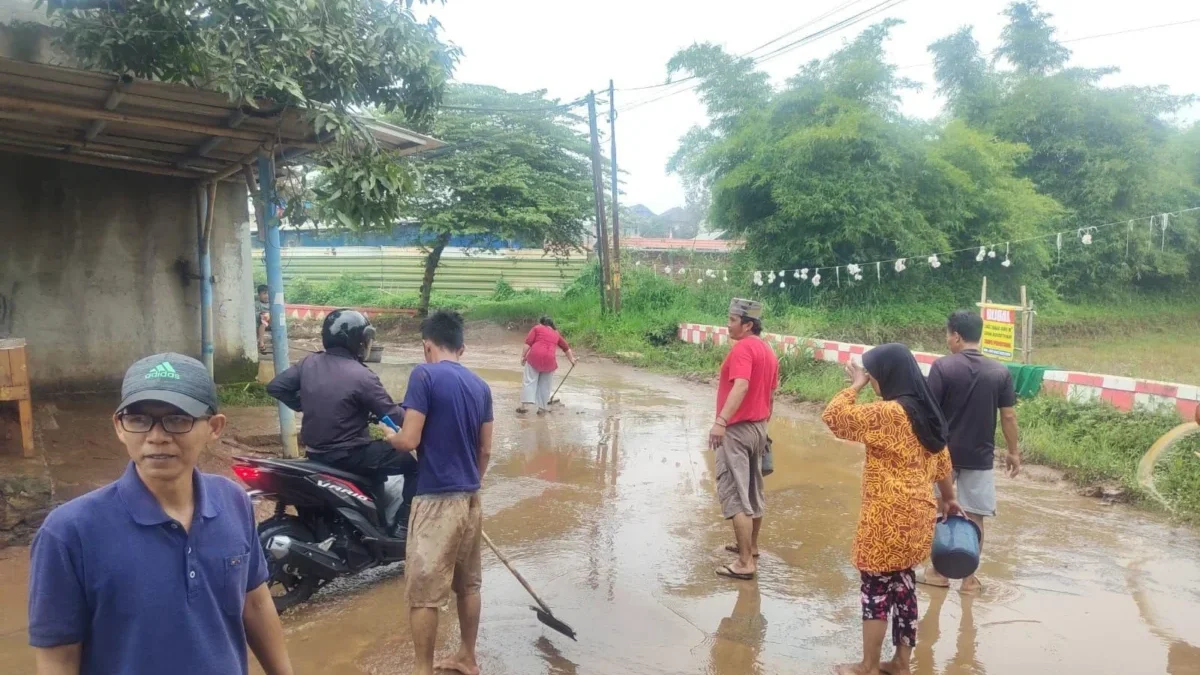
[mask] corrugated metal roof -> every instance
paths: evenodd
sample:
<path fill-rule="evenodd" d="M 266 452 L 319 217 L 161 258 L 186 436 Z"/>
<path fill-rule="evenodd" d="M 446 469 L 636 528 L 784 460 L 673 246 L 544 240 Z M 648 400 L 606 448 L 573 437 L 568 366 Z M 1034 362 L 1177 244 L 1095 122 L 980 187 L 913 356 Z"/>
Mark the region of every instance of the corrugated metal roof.
<path fill-rule="evenodd" d="M 317 137 L 303 110 L 289 109 L 273 114 L 244 110 L 221 94 L 171 83 L 142 80 L 0 57 L 0 151 L 151 173 L 206 180 L 229 178 L 268 148 L 285 160 L 316 148 L 322 140 Z M 430 137 L 379 121 L 363 120 L 379 145 L 406 155 L 439 147 L 444 144 Z"/>

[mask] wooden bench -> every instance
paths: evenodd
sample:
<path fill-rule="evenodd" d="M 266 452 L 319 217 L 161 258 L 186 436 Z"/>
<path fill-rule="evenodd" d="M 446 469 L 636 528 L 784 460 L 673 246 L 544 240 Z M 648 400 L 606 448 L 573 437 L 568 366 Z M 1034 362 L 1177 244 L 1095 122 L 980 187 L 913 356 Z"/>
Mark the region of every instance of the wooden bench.
<path fill-rule="evenodd" d="M 33 419 L 26 354 L 26 344 L 24 339 L 15 339 L 0 339 L 0 402 L 16 402 L 18 407 L 23 451 L 25 457 L 34 457 Z"/>

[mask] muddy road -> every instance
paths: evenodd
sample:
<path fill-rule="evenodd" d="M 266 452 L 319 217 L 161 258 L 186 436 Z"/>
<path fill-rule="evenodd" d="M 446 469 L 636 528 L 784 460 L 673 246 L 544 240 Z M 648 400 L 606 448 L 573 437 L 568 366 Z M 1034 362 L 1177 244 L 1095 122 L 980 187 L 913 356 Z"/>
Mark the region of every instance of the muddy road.
<path fill-rule="evenodd" d="M 713 495 L 713 455 L 705 447 L 715 396 L 710 388 L 598 361 L 580 364 L 559 394 L 565 405 L 546 418 L 517 418 L 519 340 L 494 334 L 488 349 L 473 346 L 465 361 L 492 384 L 496 403 L 496 447 L 483 492 L 485 529 L 561 618 L 574 627 L 581 638 L 575 644 L 538 624 L 523 590 L 494 557 L 485 550 L 484 615 L 479 642 L 481 665 L 487 675 L 821 673 L 860 654 L 858 577 L 848 558 L 859 500 L 860 447 L 835 441 L 810 414 L 782 407 L 772 425 L 777 472 L 766 481 L 768 503 L 758 582 L 736 582 L 715 577 L 713 568 L 733 558 L 721 549 L 733 540 Z M 914 673 L 931 674 L 1126 673 L 1200 674 L 1200 537 L 1133 509 L 1077 496 L 1057 484 L 1000 478 L 1000 518 L 990 522 L 981 574 L 988 587 L 979 598 L 923 587 Z M 412 664 L 401 566 L 336 583 L 284 618 L 293 663 L 302 674 L 408 673 Z M 25 632 L 26 548 L 0 551 L 0 673 L 32 673 Z M 391 392 L 401 392 L 417 349 L 390 348 L 379 371 Z M 441 612 L 441 646 L 450 649 L 457 643 L 453 606 Z"/>

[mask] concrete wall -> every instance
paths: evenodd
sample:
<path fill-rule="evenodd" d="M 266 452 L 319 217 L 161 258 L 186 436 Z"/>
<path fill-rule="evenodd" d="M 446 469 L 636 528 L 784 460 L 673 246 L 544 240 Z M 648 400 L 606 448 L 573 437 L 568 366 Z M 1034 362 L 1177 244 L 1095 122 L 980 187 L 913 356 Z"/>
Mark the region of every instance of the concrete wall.
<path fill-rule="evenodd" d="M 191 181 L 0 153 L 0 334 L 28 339 L 31 377 L 37 391 L 93 391 L 116 387 L 125 368 L 139 357 L 171 350 L 199 357 L 199 288 L 196 280 L 184 286 L 176 263 L 183 260 L 194 274 L 197 270 L 196 189 Z M 218 194 L 212 246 L 214 285 L 214 347 L 218 374 L 256 359 L 252 304 L 252 287 L 246 191 L 241 184 L 225 184 Z"/>

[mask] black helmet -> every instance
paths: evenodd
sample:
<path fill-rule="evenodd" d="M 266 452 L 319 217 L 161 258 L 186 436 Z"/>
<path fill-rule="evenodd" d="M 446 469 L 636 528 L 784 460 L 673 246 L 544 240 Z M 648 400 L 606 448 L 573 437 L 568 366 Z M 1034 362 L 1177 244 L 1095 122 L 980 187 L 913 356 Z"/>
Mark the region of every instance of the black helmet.
<path fill-rule="evenodd" d="M 322 342 L 325 349 L 340 348 L 346 349 L 360 361 L 364 361 L 367 357 L 370 344 L 374 339 L 375 331 L 366 316 L 357 311 L 349 309 L 339 309 L 332 312 L 325 318 L 322 329 Z"/>

